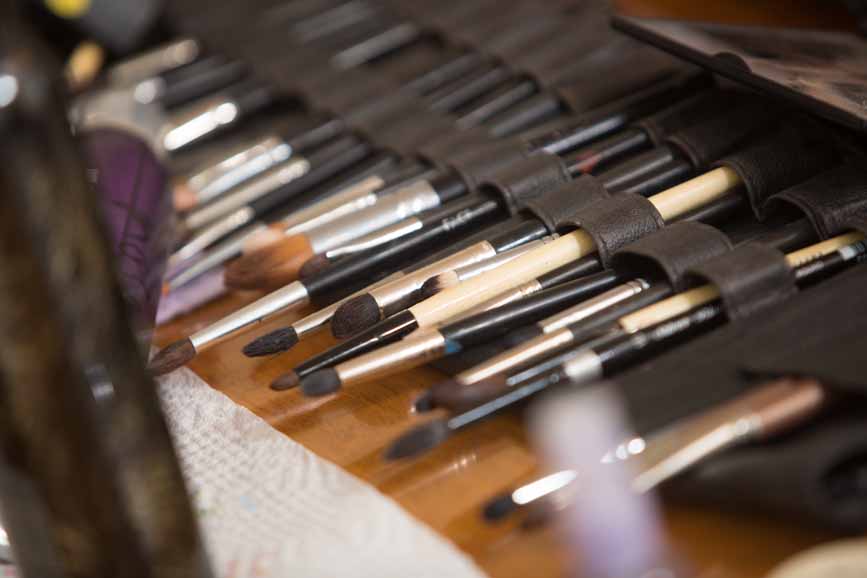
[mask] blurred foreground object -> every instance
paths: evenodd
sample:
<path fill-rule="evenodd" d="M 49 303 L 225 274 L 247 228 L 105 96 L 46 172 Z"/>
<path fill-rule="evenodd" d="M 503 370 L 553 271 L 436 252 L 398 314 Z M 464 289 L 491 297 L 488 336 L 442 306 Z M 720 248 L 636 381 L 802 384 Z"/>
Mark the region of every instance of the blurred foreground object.
<path fill-rule="evenodd" d="M 144 372 L 115 275 L 113 257 L 100 227 L 99 211 L 69 131 L 60 92 L 61 72 L 29 34 L 9 3 L 0 7 L 0 261 L 0 394 L 3 398 L 0 437 L 0 498 L 5 526 L 24 577 L 209 577 L 211 573 L 152 381 Z"/>

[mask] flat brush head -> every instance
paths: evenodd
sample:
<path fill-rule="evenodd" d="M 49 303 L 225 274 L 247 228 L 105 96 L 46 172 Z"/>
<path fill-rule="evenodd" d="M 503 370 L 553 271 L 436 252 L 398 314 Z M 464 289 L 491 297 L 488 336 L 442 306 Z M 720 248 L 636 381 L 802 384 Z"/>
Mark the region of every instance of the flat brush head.
<path fill-rule="evenodd" d="M 483 510 L 483 516 L 486 522 L 496 522 L 505 518 L 518 509 L 517 505 L 512 498 L 511 494 L 506 494 L 493 499 L 487 503 Z"/>
<path fill-rule="evenodd" d="M 280 287 L 298 279 L 299 271 L 304 263 L 312 256 L 312 249 L 306 237 L 302 235 L 293 235 L 271 245 L 252 252 L 239 258 L 228 266 L 225 271 L 224 280 L 227 287 L 235 289 L 270 289 Z"/>
<path fill-rule="evenodd" d="M 457 274 L 453 271 L 449 271 L 433 276 L 425 281 L 419 291 L 420 300 L 425 300 L 439 293 L 445 289 L 456 285 L 459 281 Z"/>
<path fill-rule="evenodd" d="M 312 373 L 301 380 L 301 385 L 303 393 L 307 396 L 316 397 L 327 395 L 334 393 L 341 388 L 341 381 L 336 371 L 332 368 L 326 368 Z"/>
<path fill-rule="evenodd" d="M 299 377 L 295 371 L 290 371 L 275 379 L 270 386 L 273 391 L 284 391 L 296 387 L 299 383 Z"/>
<path fill-rule="evenodd" d="M 301 267 L 298 273 L 299 278 L 304 279 L 318 274 L 323 271 L 331 265 L 331 261 L 324 255 L 314 255 L 305 262 Z"/>
<path fill-rule="evenodd" d="M 430 389 L 429 405 L 435 408 L 445 408 L 456 412 L 468 409 L 490 400 L 502 394 L 508 387 L 505 376 L 494 376 L 469 385 L 450 380 L 437 384 Z"/>
<path fill-rule="evenodd" d="M 195 348 L 189 339 L 184 339 L 175 342 L 160 350 L 150 361 L 147 368 L 149 372 L 155 375 L 162 375 L 170 372 L 184 365 L 194 358 L 196 354 Z"/>
<path fill-rule="evenodd" d="M 285 327 L 280 329 L 273 331 L 254 340 L 247 344 L 242 350 L 243 354 L 249 357 L 257 357 L 269 355 L 286 351 L 292 348 L 298 341 L 298 337 L 296 331 L 291 327 Z"/>
<path fill-rule="evenodd" d="M 333 336 L 339 339 L 347 338 L 372 326 L 379 322 L 382 318 L 381 312 L 377 302 L 370 294 L 363 294 L 343 303 L 334 313 L 331 323 L 331 329 Z"/>
<path fill-rule="evenodd" d="M 450 431 L 445 420 L 435 420 L 419 426 L 411 430 L 399 438 L 387 449 L 385 456 L 389 461 L 414 457 L 432 449 L 449 437 Z"/>

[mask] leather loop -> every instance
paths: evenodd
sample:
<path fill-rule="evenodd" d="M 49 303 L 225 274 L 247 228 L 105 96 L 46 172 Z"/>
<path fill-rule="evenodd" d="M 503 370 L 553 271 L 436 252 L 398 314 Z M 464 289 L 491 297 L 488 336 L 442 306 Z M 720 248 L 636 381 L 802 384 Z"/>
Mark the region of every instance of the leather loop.
<path fill-rule="evenodd" d="M 784 204 L 793 205 L 805 214 L 813 225 L 818 235 L 823 239 L 843 233 L 853 228 L 861 228 L 867 219 L 867 172 L 860 166 L 850 163 L 836 167 L 775 195 L 769 201 L 769 208 Z"/>
<path fill-rule="evenodd" d="M 620 193 L 620 194 L 587 206 L 572 223 L 577 227 L 584 229 L 594 240 L 602 263 L 607 267 L 614 253 L 622 247 L 662 228 L 665 224 L 661 216 L 653 204 L 645 198 L 631 193 Z"/>
<path fill-rule="evenodd" d="M 474 189 L 483 181 L 505 167 L 520 161 L 528 156 L 525 145 L 521 141 L 511 140 L 498 141 L 487 147 L 479 149 L 474 149 L 461 154 L 450 160 L 449 166 L 459 174 L 469 188 Z"/>
<path fill-rule="evenodd" d="M 524 209 L 540 219 L 552 233 L 574 227 L 574 223 L 580 216 L 582 210 L 595 203 L 609 198 L 610 194 L 596 178 L 590 175 L 586 175 L 551 189 L 534 199 L 524 201 Z"/>
<path fill-rule="evenodd" d="M 699 222 L 680 222 L 669 225 L 619 249 L 612 259 L 612 267 L 642 276 L 648 274 L 658 278 L 660 271 L 676 291 L 682 291 L 689 285 L 686 273 L 692 268 L 713 258 L 724 254 L 731 250 L 731 243 L 726 235 L 714 227 Z"/>
<path fill-rule="evenodd" d="M 478 190 L 500 194 L 510 212 L 514 213 L 528 203 L 556 187 L 571 180 L 570 175 L 561 158 L 555 155 L 537 154 L 526 158 L 499 171 L 479 183 Z"/>
<path fill-rule="evenodd" d="M 767 214 L 766 205 L 769 197 L 783 190 L 802 182 L 828 167 L 833 163 L 835 156 L 828 142 L 817 142 L 802 131 L 787 126 L 773 132 L 738 152 L 729 155 L 717 162 L 714 166 L 726 166 L 737 172 L 743 181 L 754 213 L 759 220 L 764 220 Z"/>
<path fill-rule="evenodd" d="M 719 289 L 729 320 L 736 320 L 748 317 L 787 299 L 796 293 L 795 276 L 782 253 L 772 248 L 756 243 L 746 243 L 723 255 L 692 268 L 690 273 L 715 285 Z"/>

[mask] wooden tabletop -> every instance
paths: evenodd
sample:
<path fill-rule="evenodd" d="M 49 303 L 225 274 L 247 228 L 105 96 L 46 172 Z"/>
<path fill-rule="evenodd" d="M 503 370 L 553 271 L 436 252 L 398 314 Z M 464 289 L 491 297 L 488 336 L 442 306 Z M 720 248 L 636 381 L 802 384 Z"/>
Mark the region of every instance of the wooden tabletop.
<path fill-rule="evenodd" d="M 384 446 L 424 418 L 411 413 L 411 402 L 422 390 L 444 377 L 430 368 L 409 371 L 322 399 L 306 399 L 297 391 L 274 393 L 266 385 L 275 377 L 334 343 L 326 333 L 302 342 L 289 353 L 265 359 L 246 359 L 239 350 L 252 337 L 285 324 L 307 312 L 290 313 L 257 328 L 253 333 L 228 340 L 200 356 L 191 366 L 204 380 L 287 435 L 397 500 L 406 510 L 466 551 L 493 578 L 562 576 L 569 552 L 560 545 L 552 527 L 526 531 L 512 522 L 492 527 L 481 522 L 479 508 L 494 495 L 532 477 L 540 467 L 525 437 L 520 414 L 502 416 L 461 433 L 425 457 L 404 463 L 386 463 L 381 456 Z M 697 576 L 750 578 L 762 576 L 781 560 L 809 546 L 832 537 L 820 532 L 743 514 L 666 504 L 664 509 L 671 544 L 695 568 Z M 826 2 L 750 0 L 715 2 L 620 0 L 620 9 L 632 14 L 768 24 L 835 26 L 846 25 L 846 19 Z M 238 294 L 215 302 L 158 330 L 156 341 L 160 344 L 185 336 L 258 296 Z"/>

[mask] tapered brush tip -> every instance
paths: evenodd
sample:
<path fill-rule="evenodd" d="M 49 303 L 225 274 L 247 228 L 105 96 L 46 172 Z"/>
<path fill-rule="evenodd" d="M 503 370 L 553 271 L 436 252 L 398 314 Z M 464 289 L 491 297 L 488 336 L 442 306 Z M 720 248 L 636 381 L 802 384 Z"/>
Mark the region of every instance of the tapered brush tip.
<path fill-rule="evenodd" d="M 452 411 L 461 411 L 476 406 L 500 395 L 508 388 L 505 376 L 493 376 L 471 384 L 466 384 L 455 381 L 445 381 L 437 384 L 430 389 L 430 405 L 433 407 L 446 408 Z"/>
<path fill-rule="evenodd" d="M 370 294 L 363 294 L 347 301 L 337 308 L 332 318 L 331 325 L 332 334 L 339 339 L 347 338 L 378 323 L 381 319 L 381 312 L 377 302 Z"/>
<path fill-rule="evenodd" d="M 227 287 L 234 289 L 266 289 L 275 288 L 297 280 L 300 268 L 312 256 L 312 249 L 306 237 L 302 235 L 293 235 L 282 240 L 244 255 L 227 266 L 224 275 L 224 281 Z"/>
<path fill-rule="evenodd" d="M 299 278 L 304 279 L 318 274 L 323 271 L 331 265 L 331 261 L 324 255 L 314 255 L 305 262 L 299 269 Z"/>
<path fill-rule="evenodd" d="M 491 522 L 497 522 L 508 516 L 518 508 L 510 493 L 493 499 L 487 503 L 483 510 L 483 516 L 486 521 Z"/>
<path fill-rule="evenodd" d="M 196 350 L 192 342 L 188 339 L 184 339 L 175 342 L 160 350 L 150 361 L 148 365 L 148 371 L 154 375 L 162 375 L 170 372 L 184 365 L 194 358 L 196 354 Z"/>
<path fill-rule="evenodd" d="M 449 287 L 456 285 L 459 281 L 458 276 L 454 271 L 449 271 L 433 276 L 425 281 L 419 291 L 419 295 L 422 300 L 427 299 L 439 293 Z"/>
<path fill-rule="evenodd" d="M 303 393 L 307 396 L 316 397 L 332 394 L 339 390 L 341 386 L 341 381 L 337 372 L 332 368 L 326 368 L 312 373 L 301 380 L 301 385 Z"/>
<path fill-rule="evenodd" d="M 295 371 L 290 371 L 275 379 L 270 386 L 273 391 L 284 391 L 296 387 L 299 383 L 299 377 Z"/>
<path fill-rule="evenodd" d="M 387 460 L 396 460 L 409 458 L 417 456 L 432 449 L 444 441 L 448 436 L 450 431 L 446 422 L 442 420 L 436 420 L 416 427 L 396 440 L 386 451 L 385 456 Z"/>
<path fill-rule="evenodd" d="M 286 351 L 292 348 L 298 341 L 298 337 L 296 331 L 291 327 L 286 327 L 273 331 L 254 340 L 243 347 L 242 352 L 249 357 L 257 357 L 269 355 Z"/>

